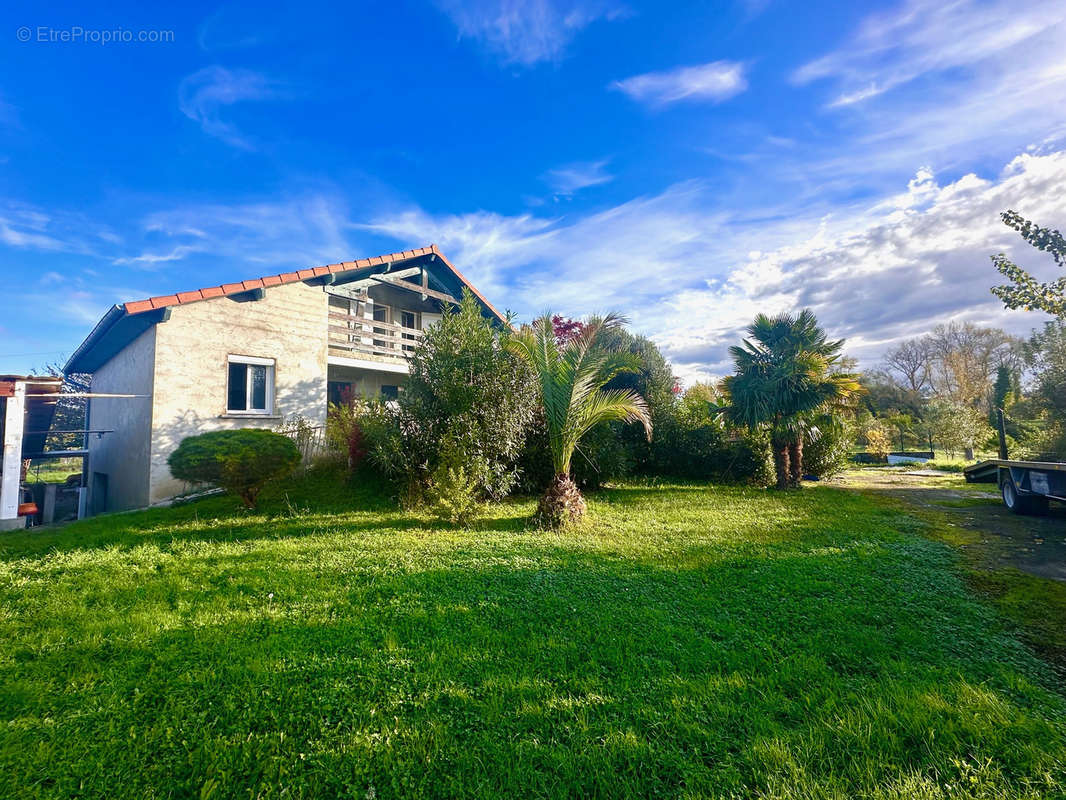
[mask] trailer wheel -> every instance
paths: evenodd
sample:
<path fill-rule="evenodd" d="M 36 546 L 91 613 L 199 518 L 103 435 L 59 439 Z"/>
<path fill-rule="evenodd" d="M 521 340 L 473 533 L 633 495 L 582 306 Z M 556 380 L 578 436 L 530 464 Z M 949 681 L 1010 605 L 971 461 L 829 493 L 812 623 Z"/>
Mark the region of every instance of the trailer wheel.
<path fill-rule="evenodd" d="M 1020 495 L 1011 478 L 1007 477 L 1003 483 L 1001 489 L 1003 501 L 1007 508 L 1013 513 L 1021 515 L 1044 515 L 1048 513 L 1048 502 L 1046 497 L 1027 495 Z"/>

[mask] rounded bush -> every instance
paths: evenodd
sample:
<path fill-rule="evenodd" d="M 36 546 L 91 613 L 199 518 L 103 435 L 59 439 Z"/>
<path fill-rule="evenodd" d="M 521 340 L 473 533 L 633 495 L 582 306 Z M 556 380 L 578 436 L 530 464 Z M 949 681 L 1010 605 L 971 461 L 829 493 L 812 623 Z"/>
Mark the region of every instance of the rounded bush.
<path fill-rule="evenodd" d="M 190 482 L 214 484 L 240 497 L 247 508 L 254 508 L 259 492 L 266 483 L 289 473 L 300 463 L 301 455 L 295 443 L 288 437 L 268 430 L 254 429 L 242 429 L 210 432 L 184 439 L 167 460 L 171 471 L 176 478 Z"/>

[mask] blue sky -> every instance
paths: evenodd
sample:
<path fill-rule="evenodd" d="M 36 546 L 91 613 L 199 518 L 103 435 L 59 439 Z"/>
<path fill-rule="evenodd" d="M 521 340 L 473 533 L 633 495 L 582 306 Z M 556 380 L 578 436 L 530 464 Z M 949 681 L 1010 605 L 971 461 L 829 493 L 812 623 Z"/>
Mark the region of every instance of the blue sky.
<path fill-rule="evenodd" d="M 573 316 L 617 308 L 660 344 L 686 380 L 728 371 L 725 349 L 755 312 L 810 306 L 864 363 L 874 363 L 884 348 L 948 319 L 971 320 L 1025 332 L 1044 316 L 1003 311 L 987 290 L 997 279 L 987 255 L 1005 249 L 1043 276 L 1055 269 L 998 223 L 996 214 L 1009 207 L 1058 227 L 1066 211 L 1066 4 L 1059 2 L 790 3 L 771 0 L 660 3 L 535 0 L 400 0 L 387 4 L 300 4 L 297 11 L 262 4 L 8 4 L 3 11 L 0 92 L 0 372 L 22 372 L 68 355 L 112 303 L 436 242 L 494 303 L 527 318 L 548 308 Z M 100 41 L 142 33 L 169 41 Z"/>

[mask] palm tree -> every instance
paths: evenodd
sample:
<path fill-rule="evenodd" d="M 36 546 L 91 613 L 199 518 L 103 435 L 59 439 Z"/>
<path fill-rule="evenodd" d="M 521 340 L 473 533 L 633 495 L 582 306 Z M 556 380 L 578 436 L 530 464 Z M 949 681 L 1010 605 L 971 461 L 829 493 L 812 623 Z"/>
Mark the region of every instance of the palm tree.
<path fill-rule="evenodd" d="M 728 411 L 732 421 L 753 428 L 769 428 L 774 459 L 777 487 L 782 489 L 799 485 L 802 474 L 803 439 L 811 427 L 813 415 L 842 407 L 861 390 L 854 375 L 838 371 L 844 340 L 830 340 L 809 308 L 796 316 L 785 313 L 772 317 L 760 313 L 746 331 L 750 338 L 744 340 L 743 345 L 730 348 L 737 372 L 723 382 L 731 400 Z"/>
<path fill-rule="evenodd" d="M 578 334 L 561 344 L 555 338 L 550 313 L 510 336 L 508 346 L 511 351 L 528 362 L 538 376 L 552 459 L 554 476 L 538 507 L 538 517 L 543 524 L 555 527 L 580 519 L 586 509 L 585 501 L 570 475 L 571 459 L 583 435 L 601 421 L 641 422 L 650 440 L 651 421 L 647 404 L 643 397 L 631 390 L 607 390 L 602 387 L 615 375 L 639 369 L 639 361 L 632 354 L 609 352 L 596 346 L 601 335 L 624 326 L 625 318 L 614 314 L 590 320 Z"/>

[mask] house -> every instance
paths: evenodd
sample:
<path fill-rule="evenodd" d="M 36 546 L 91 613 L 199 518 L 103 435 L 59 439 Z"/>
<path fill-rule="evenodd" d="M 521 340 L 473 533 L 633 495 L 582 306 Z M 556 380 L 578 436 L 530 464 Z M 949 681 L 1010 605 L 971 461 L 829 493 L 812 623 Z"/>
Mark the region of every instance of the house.
<path fill-rule="evenodd" d="M 328 402 L 350 393 L 395 397 L 409 371 L 408 359 L 424 330 L 440 317 L 443 306 L 457 303 L 464 289 L 470 290 L 488 318 L 506 324 L 501 315 L 434 246 L 296 271 L 117 305 L 110 309 L 66 363 L 65 372 L 92 374 L 92 393 L 87 412 L 87 429 L 112 431 L 88 444 L 88 502 L 91 513 L 142 507 L 182 493 L 184 485 L 170 474 L 166 459 L 184 438 L 208 431 L 249 427 L 271 428 L 298 414 L 317 427 L 325 424 Z M 124 395 L 124 399 L 96 399 L 96 395 Z"/>

